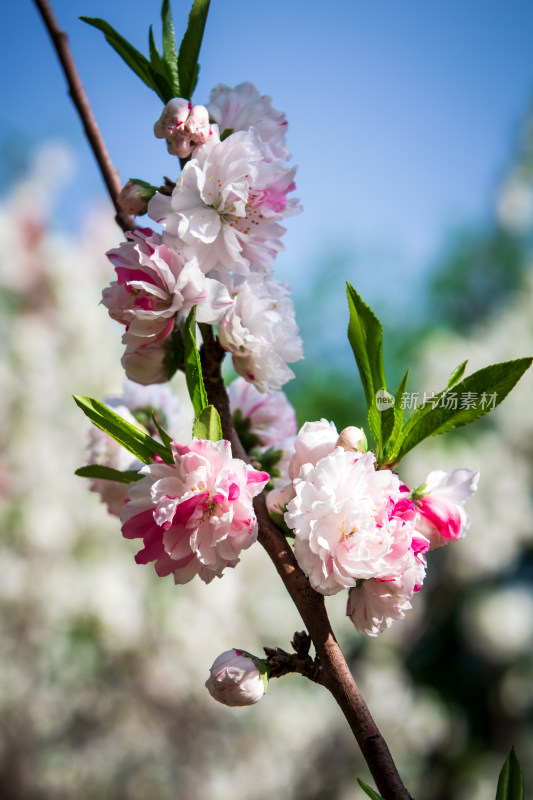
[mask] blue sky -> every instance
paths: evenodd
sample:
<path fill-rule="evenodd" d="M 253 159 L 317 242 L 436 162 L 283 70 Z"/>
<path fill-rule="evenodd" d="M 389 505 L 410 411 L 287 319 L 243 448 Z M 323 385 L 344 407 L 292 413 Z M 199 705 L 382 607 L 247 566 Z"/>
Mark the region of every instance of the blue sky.
<path fill-rule="evenodd" d="M 360 286 L 376 280 L 376 269 L 382 268 L 384 280 L 396 277 L 415 286 L 420 273 L 433 261 L 448 232 L 464 222 L 485 220 L 523 116 L 533 94 L 533 3 L 522 0 L 340 0 L 336 3 L 307 0 L 271 0 L 267 3 L 238 0 L 212 0 L 201 59 L 200 79 L 194 100 L 205 101 L 212 86 L 220 82 L 232 85 L 250 79 L 289 118 L 289 144 L 299 169 L 297 178 L 304 214 L 287 222 L 286 250 L 277 260 L 276 275 L 293 283 L 330 251 L 358 252 Z M 148 24 L 154 22 L 158 42 L 160 0 L 57 0 L 53 4 L 61 26 L 68 34 L 77 64 L 114 162 L 124 180 L 133 175 L 158 184 L 161 175 L 176 173 L 175 163 L 151 132 L 162 104 L 117 57 L 99 32 L 77 20 L 79 15 L 103 17 L 146 53 Z M 16 137 L 30 148 L 49 137 L 66 139 L 77 153 L 78 169 L 75 192 L 60 209 L 59 224 L 71 224 L 87 202 L 103 193 L 101 182 L 66 90 L 55 56 L 33 3 L 26 0 L 11 5 L 3 20 L 3 42 L 0 54 L 5 93 L 0 114 L 2 136 Z M 173 0 L 177 31 L 185 27 L 189 1 Z"/>

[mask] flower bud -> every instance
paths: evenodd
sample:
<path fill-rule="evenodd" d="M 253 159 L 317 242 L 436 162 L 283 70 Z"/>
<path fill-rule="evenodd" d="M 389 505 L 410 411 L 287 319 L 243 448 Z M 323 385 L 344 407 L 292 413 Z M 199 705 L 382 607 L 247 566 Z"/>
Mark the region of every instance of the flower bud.
<path fill-rule="evenodd" d="M 219 655 L 210 669 L 210 675 L 205 685 L 212 697 L 219 702 L 231 707 L 251 705 L 259 701 L 265 693 L 268 684 L 267 671 L 267 662 L 253 657 L 241 650 L 231 649 Z"/>
<path fill-rule="evenodd" d="M 287 509 L 287 505 L 296 495 L 292 482 L 291 482 L 282 487 L 274 489 L 267 494 L 266 501 L 267 509 L 271 517 L 278 515 L 283 515 Z"/>
<path fill-rule="evenodd" d="M 154 124 L 154 133 L 156 137 L 167 139 L 168 152 L 181 158 L 187 158 L 196 146 L 207 141 L 211 131 L 208 111 L 204 106 L 198 105 L 192 106 L 190 102 L 182 98 L 174 98 L 166 104 L 159 120 Z"/>
<path fill-rule="evenodd" d="M 440 471 L 433 471 L 428 477 L 425 484 L 415 492 L 415 504 L 417 513 L 416 530 L 429 540 L 431 549 L 438 548 L 462 537 L 469 526 L 469 519 L 463 506 L 466 499 L 474 494 L 477 489 L 479 473 L 465 468 L 460 468 L 447 473 Z"/>
<path fill-rule="evenodd" d="M 366 452 L 368 447 L 367 440 L 364 431 L 360 428 L 354 426 L 350 426 L 343 429 L 338 438 L 336 445 L 341 447 L 347 451 Z"/>
<path fill-rule="evenodd" d="M 144 181 L 138 181 L 130 179 L 122 189 L 117 198 L 118 205 L 125 213 L 138 216 L 146 213 L 149 200 L 152 198 L 157 189 Z"/>

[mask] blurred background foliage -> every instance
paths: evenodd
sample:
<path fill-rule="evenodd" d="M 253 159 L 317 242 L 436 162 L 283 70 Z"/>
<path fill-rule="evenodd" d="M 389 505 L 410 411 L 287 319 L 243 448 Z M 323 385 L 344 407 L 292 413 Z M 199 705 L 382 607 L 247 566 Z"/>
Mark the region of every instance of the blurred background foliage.
<path fill-rule="evenodd" d="M 1 204 L 0 332 L 5 343 L 0 358 L 0 505 L 2 578 L 0 582 L 0 796 L 6 800 L 116 799 L 265 800 L 277 793 L 298 800 L 345 800 L 361 796 L 354 777 L 371 780 L 336 707 L 323 690 L 292 676 L 272 683 L 267 698 L 252 709 L 226 709 L 213 703 L 202 686 L 210 664 L 220 651 L 236 645 L 260 653 L 262 644 L 285 647 L 301 625 L 260 547 L 251 548 L 233 573 L 207 587 L 197 581 L 179 588 L 133 563 L 134 546 L 121 539 L 118 524 L 72 472 L 84 460 L 84 423 L 69 397 L 72 392 L 102 397 L 121 390 L 119 331 L 97 304 L 110 272 L 102 253 L 121 239 L 105 207 L 88 210 L 82 228 L 66 233 L 52 225 L 54 202 L 68 180 L 71 156 L 63 145 L 46 145 L 28 159 L 14 141 L 4 142 L 2 170 L 9 187 Z M 483 800 L 494 796 L 498 771 L 512 743 L 517 748 L 529 787 L 533 786 L 533 578 L 532 485 L 533 414 L 531 377 L 527 375 L 509 399 L 484 423 L 431 442 L 408 457 L 403 476 L 412 486 L 422 483 L 430 469 L 482 468 L 480 491 L 467 507 L 473 523 L 465 541 L 431 554 L 428 581 L 407 618 L 374 641 L 359 636 L 344 619 L 344 597 L 327 600 L 340 641 L 413 795 L 421 800 Z M 343 281 L 359 286 L 361 271 L 374 270 L 373 290 L 364 296 L 383 320 L 387 374 L 394 389 L 408 365 L 412 365 L 411 390 L 439 390 L 454 366 L 468 356 L 471 367 L 533 353 L 531 245 L 533 232 L 533 115 L 529 113 L 496 195 L 492 220 L 451 233 L 435 263 L 410 300 L 396 297 L 393 281 L 380 281 L 379 264 L 365 265 L 365 255 L 330 245 L 318 259 L 304 288 L 295 287 L 295 300 L 306 356 L 286 390 L 300 419 L 332 418 L 339 428 L 364 421 L 363 398 L 345 333 L 348 318 Z M 182 384 L 175 385 L 186 407 Z"/>

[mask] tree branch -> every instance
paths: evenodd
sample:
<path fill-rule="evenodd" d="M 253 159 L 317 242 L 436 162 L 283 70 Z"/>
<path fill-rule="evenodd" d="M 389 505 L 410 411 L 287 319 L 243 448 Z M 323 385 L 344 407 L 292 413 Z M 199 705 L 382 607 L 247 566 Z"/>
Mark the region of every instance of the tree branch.
<path fill-rule="evenodd" d="M 34 0 L 35 4 L 41 15 L 49 34 L 59 59 L 69 87 L 69 93 L 81 120 L 88 140 L 96 159 L 103 178 L 116 211 L 115 220 L 124 232 L 135 229 L 134 219 L 127 214 L 119 207 L 117 199 L 122 187 L 118 174 L 113 165 L 83 87 L 80 77 L 73 60 L 68 43 L 68 37 L 60 28 L 48 0 Z"/>
<path fill-rule="evenodd" d="M 381 795 L 387 800 L 410 800 L 411 796 L 403 784 L 386 743 L 371 715 L 335 638 L 325 607 L 324 597 L 313 589 L 297 562 L 291 548 L 282 532 L 270 519 L 266 506 L 265 494 L 261 493 L 254 501 L 259 530 L 258 540 L 269 555 L 304 622 L 314 644 L 321 666 L 321 683 L 332 693 L 345 716 L 372 774 Z M 205 334 L 202 349 L 202 365 L 204 372 L 204 380 L 209 401 L 218 409 L 221 418 L 224 437 L 231 442 L 234 456 L 250 462 L 234 428 L 227 395 L 221 375 L 220 368 L 225 352 L 209 330 Z"/>

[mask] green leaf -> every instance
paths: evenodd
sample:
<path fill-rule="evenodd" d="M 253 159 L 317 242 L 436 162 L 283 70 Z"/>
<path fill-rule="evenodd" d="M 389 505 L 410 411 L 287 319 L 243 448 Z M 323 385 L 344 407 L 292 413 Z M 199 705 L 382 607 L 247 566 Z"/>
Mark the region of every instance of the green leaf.
<path fill-rule="evenodd" d="M 394 410 L 394 424 L 388 442 L 385 440 L 386 447 L 382 463 L 390 462 L 390 455 L 393 452 L 401 432 L 403 420 L 403 411 L 402 400 L 406 387 L 409 374 L 408 368 L 394 396 L 395 400 L 393 408 Z M 378 467 L 382 464 L 378 462 Z"/>
<path fill-rule="evenodd" d="M 126 63 L 143 81 L 147 86 L 153 90 L 166 102 L 160 92 L 155 81 L 152 69 L 149 61 L 110 25 L 102 19 L 81 16 L 81 20 L 103 32 L 107 41 Z"/>
<path fill-rule="evenodd" d="M 178 59 L 176 47 L 175 32 L 172 14 L 170 6 L 169 0 L 163 0 L 161 12 L 162 26 L 163 52 L 163 56 L 168 68 L 173 90 L 173 97 L 180 97 L 180 88 L 178 76 Z"/>
<path fill-rule="evenodd" d="M 466 367 L 468 363 L 468 360 L 465 360 L 454 369 L 448 381 L 447 388 L 453 387 L 462 377 L 465 371 Z"/>
<path fill-rule="evenodd" d="M 106 466 L 95 464 L 91 464 L 77 469 L 74 474 L 81 477 L 106 480 L 124 483 L 134 482 L 142 479 L 144 476 L 138 472 L 132 471 L 120 471 Z"/>
<path fill-rule="evenodd" d="M 193 307 L 187 318 L 183 335 L 185 352 L 185 368 L 186 380 L 190 398 L 194 409 L 195 417 L 199 417 L 204 408 L 208 407 L 208 400 L 203 379 L 200 357 L 195 338 L 196 324 L 195 315 L 196 307 Z"/>
<path fill-rule="evenodd" d="M 284 514 L 280 512 L 272 511 L 268 513 L 270 518 L 276 525 L 282 531 L 286 538 L 295 539 L 295 532 L 288 527 L 284 519 Z"/>
<path fill-rule="evenodd" d="M 157 420 L 153 410 L 151 417 L 154 424 L 164 445 L 169 448 L 173 440 L 171 436 L 164 430 Z"/>
<path fill-rule="evenodd" d="M 210 0 L 194 0 L 189 17 L 188 26 L 180 47 L 178 57 L 178 71 L 181 96 L 187 99 L 191 98 L 196 84 L 198 69 L 198 59 L 204 31 L 207 15 L 209 10 Z"/>
<path fill-rule="evenodd" d="M 395 407 L 396 399 L 382 388 L 383 396 L 392 401 L 389 406 L 380 411 L 382 448 L 384 447 L 392 434 L 395 418 Z"/>
<path fill-rule="evenodd" d="M 495 800 L 524 800 L 524 786 L 522 773 L 520 764 L 513 747 L 503 766 L 499 776 L 496 796 Z"/>
<path fill-rule="evenodd" d="M 360 779 L 358 777 L 357 780 L 360 786 L 369 797 L 373 800 L 384 800 L 381 795 L 380 795 L 374 790 Z"/>
<path fill-rule="evenodd" d="M 217 409 L 212 405 L 207 405 L 196 418 L 193 425 L 193 437 L 215 441 L 220 441 L 223 437 L 221 421 Z"/>
<path fill-rule="evenodd" d="M 155 43 L 152 26 L 149 28 L 149 37 L 150 63 L 154 82 L 157 87 L 159 95 L 166 103 L 175 96 L 173 92 L 173 80 L 166 61 L 160 56 Z"/>
<path fill-rule="evenodd" d="M 155 454 L 159 455 L 166 463 L 173 463 L 172 453 L 169 448 L 153 439 L 134 425 L 125 420 L 102 403 L 92 398 L 81 396 L 74 396 L 75 402 L 92 422 L 107 433 L 116 441 L 140 460 L 146 463 L 151 463 L 154 459 Z"/>
<path fill-rule="evenodd" d="M 248 454 L 255 447 L 259 446 L 261 441 L 258 435 L 252 432 L 252 423 L 250 417 L 243 418 L 241 409 L 237 408 L 233 413 L 233 420 L 234 426 L 241 443 Z"/>
<path fill-rule="evenodd" d="M 364 391 L 368 409 L 368 421 L 372 433 L 380 451 L 382 444 L 382 419 L 375 402 L 376 392 L 381 389 L 386 390 L 386 384 L 383 360 L 382 337 L 382 325 L 371 309 L 363 301 L 351 284 L 347 282 L 347 289 L 350 318 L 348 329 L 348 337 L 356 360 Z"/>
<path fill-rule="evenodd" d="M 401 458 L 414 447 L 429 436 L 443 433 L 473 422 L 498 406 L 508 394 L 531 364 L 533 360 L 529 357 L 488 366 L 474 373 L 455 385 L 453 391 L 449 390 L 439 393 L 433 401 L 429 401 L 419 408 L 405 426 L 397 453 L 397 459 Z"/>

